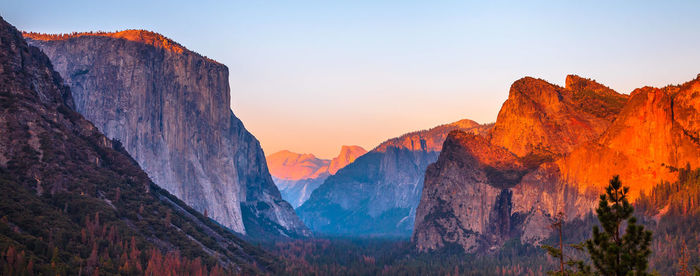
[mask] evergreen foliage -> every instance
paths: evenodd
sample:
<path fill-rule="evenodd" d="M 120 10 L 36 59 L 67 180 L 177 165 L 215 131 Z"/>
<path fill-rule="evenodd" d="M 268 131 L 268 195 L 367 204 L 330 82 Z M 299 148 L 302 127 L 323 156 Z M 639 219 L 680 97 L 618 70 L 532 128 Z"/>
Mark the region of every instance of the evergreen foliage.
<path fill-rule="evenodd" d="M 635 203 L 636 214 L 644 224 L 654 232 L 654 238 L 652 242 L 652 255 L 650 259 L 650 269 L 656 270 L 663 275 L 680 275 L 684 272 L 681 266 L 682 255 L 688 255 L 686 265 L 692 274 L 693 267 L 700 265 L 700 238 L 700 203 L 700 169 L 691 169 L 687 167 L 678 169 L 679 180 L 675 182 L 666 182 L 658 184 L 650 191 L 639 198 Z"/>
<path fill-rule="evenodd" d="M 598 208 L 595 210 L 603 230 L 602 232 L 598 226 L 593 226 L 593 239 L 586 241 L 586 248 L 589 253 L 597 274 L 608 275 L 647 275 L 648 259 L 651 253 L 650 246 L 653 233 L 644 230 L 644 225 L 637 225 L 637 220 L 633 215 L 634 209 L 627 199 L 628 187 L 623 187 L 618 175 L 614 176 L 606 189 L 606 194 L 601 195 Z M 621 236 L 620 228 L 626 219 L 627 225 L 624 235 Z"/>
<path fill-rule="evenodd" d="M 649 264 L 648 260 L 651 255 L 652 232 L 645 230 L 645 226 L 637 223 L 637 219 L 633 216 L 634 208 L 628 201 L 628 187 L 623 187 L 618 175 L 614 176 L 610 181 L 605 193 L 600 196 L 599 204 L 596 209 L 599 225 L 594 225 L 591 238 L 581 243 L 568 246 L 579 252 L 588 252 L 587 258 L 592 262 L 593 268 L 582 260 L 565 255 L 563 248 L 563 242 L 561 238 L 563 221 L 560 217 L 553 225 L 559 231 L 560 243 L 558 248 L 546 245 L 542 246 L 549 255 L 560 260 L 561 264 L 559 271 L 550 271 L 549 275 L 650 275 L 647 271 Z M 626 228 L 624 232 L 620 230 L 626 223 Z M 563 264 L 566 257 L 566 270 Z"/>

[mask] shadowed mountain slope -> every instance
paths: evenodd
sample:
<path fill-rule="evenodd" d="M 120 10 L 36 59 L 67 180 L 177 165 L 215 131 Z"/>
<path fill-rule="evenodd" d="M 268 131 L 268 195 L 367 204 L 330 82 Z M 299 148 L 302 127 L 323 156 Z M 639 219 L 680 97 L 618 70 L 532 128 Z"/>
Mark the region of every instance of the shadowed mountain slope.
<path fill-rule="evenodd" d="M 429 130 L 413 132 L 386 141 L 325 180 L 323 184 L 312 193 L 308 201 L 297 209 L 298 214 L 312 230 L 331 235 L 395 235 L 408 236 L 412 230 L 416 207 L 422 190 L 425 167 L 436 160 L 445 138 L 450 131 L 458 129 L 476 133 L 483 133 L 491 126 L 478 124 L 470 120 L 463 120 L 450 124 L 442 125 Z"/>

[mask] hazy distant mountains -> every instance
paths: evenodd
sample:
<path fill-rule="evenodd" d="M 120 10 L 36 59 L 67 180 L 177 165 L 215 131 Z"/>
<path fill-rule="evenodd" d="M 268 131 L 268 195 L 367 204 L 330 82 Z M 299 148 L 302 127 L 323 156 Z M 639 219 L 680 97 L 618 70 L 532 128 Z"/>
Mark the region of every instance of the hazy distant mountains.
<path fill-rule="evenodd" d="M 283 200 L 268 171 L 263 152 L 256 138 L 245 129 L 242 123 L 231 111 L 227 66 L 188 50 L 175 42 L 155 33 L 137 30 L 128 30 L 115 33 L 82 33 L 67 35 L 24 34 L 30 44 L 37 46 L 48 55 L 55 68 L 63 77 L 72 90 L 76 109 L 109 137 L 121 141 L 125 148 L 157 184 L 180 198 L 189 205 L 237 232 L 252 235 L 307 236 L 309 232 L 288 203 Z"/>
<path fill-rule="evenodd" d="M 451 130 L 462 130 L 474 133 L 484 133 L 490 126 L 483 126 L 467 119 L 457 122 L 436 127 L 432 129 L 410 133 L 388 140 L 333 175 L 329 176 L 322 185 L 312 192 L 310 198 L 297 209 L 298 214 L 311 229 L 322 234 L 335 235 L 410 235 L 413 228 L 413 221 L 423 185 L 424 171 L 429 164 L 436 161 L 444 140 Z"/>
<path fill-rule="evenodd" d="M 368 152 L 359 146 L 342 146 L 339 155 L 331 160 L 318 158 L 312 154 L 301 154 L 295 153 L 285 150 L 274 153 L 266 157 L 269 169 L 274 181 L 281 193 L 283 198 L 296 208 L 306 201 L 314 190 L 323 183 L 328 176 L 334 174 L 340 169 L 351 163 L 360 156 Z"/>
<path fill-rule="evenodd" d="M 629 186 L 632 198 L 636 200 L 641 192 L 649 193 L 653 186 L 664 181 L 675 182 L 678 178 L 678 168 L 688 166 L 696 169 L 700 164 L 700 78 L 677 86 L 668 86 L 662 89 L 647 87 L 635 90 L 629 96 L 620 94 L 594 81 L 571 75 L 566 78 L 566 87 L 560 87 L 539 79 L 524 78 L 515 82 L 492 130 L 486 136 L 477 136 L 459 131 L 451 132 L 445 143 L 437 162 L 428 167 L 412 239 L 420 251 L 429 251 L 456 245 L 468 252 L 492 251 L 498 249 L 508 240 L 517 239 L 526 244 L 537 244 L 550 235 L 552 217 L 561 211 L 569 221 L 581 218 L 594 208 L 602 189 L 613 175 L 619 174 L 624 185 Z"/>

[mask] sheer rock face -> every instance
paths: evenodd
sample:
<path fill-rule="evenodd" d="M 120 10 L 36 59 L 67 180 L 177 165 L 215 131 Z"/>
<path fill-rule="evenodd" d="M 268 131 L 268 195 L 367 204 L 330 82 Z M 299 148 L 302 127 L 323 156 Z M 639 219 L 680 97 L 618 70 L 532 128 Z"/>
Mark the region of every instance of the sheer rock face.
<path fill-rule="evenodd" d="M 459 244 L 470 253 L 478 249 L 487 235 L 502 236 L 510 236 L 511 229 L 510 225 L 512 204 L 512 192 L 498 186 L 511 186 L 519 181 L 526 169 L 515 155 L 503 148 L 491 144 L 482 137 L 459 131 L 455 131 L 450 133 L 444 144 L 443 149 L 437 162 L 429 166 L 426 172 L 425 181 L 421 202 L 417 210 L 413 240 L 421 251 L 437 249 L 449 243 Z"/>
<path fill-rule="evenodd" d="M 579 147 L 570 154 L 555 163 L 562 172 L 562 178 L 571 183 L 576 183 L 580 191 L 592 190 L 597 191 L 603 189 L 611 175 L 619 174 L 624 184 L 630 185 L 630 195 L 633 200 L 643 192 L 648 192 L 661 181 L 674 182 L 677 178 L 677 173 L 672 169 L 688 166 L 695 168 L 700 167 L 700 140 L 698 135 L 700 127 L 700 79 L 696 79 L 679 86 L 671 86 L 660 89 L 649 87 L 640 88 L 632 92 L 630 100 L 615 121 L 600 138 Z"/>
<path fill-rule="evenodd" d="M 357 158 L 367 152 L 360 146 L 342 146 L 339 155 L 331 160 L 320 159 L 312 154 L 303 154 L 295 153 L 285 150 L 267 156 L 268 165 L 274 181 L 281 193 L 283 198 L 289 202 L 296 208 L 305 202 L 313 191 L 321 185 L 329 175 L 335 174 L 338 170 L 353 162 Z"/>
<path fill-rule="evenodd" d="M 246 233 L 246 228 L 260 229 L 259 225 L 265 225 L 269 231 L 291 236 L 308 234 L 308 230 L 294 213 L 290 205 L 283 201 L 268 172 L 263 152 L 256 138 L 249 133 L 231 111 L 227 68 L 223 65 L 199 55 L 160 35 L 144 31 L 130 30 L 125 32 L 58 36 L 25 34 L 29 43 L 40 48 L 48 55 L 57 71 L 63 76 L 73 92 L 76 109 L 109 137 L 119 140 L 155 182 L 175 195 L 200 212 L 206 211 L 210 217 L 239 233 Z"/>
<path fill-rule="evenodd" d="M 416 207 L 422 190 L 425 170 L 429 164 L 435 162 L 442 147 L 442 143 L 451 130 L 459 129 L 475 133 L 485 133 L 490 126 L 483 126 L 469 120 L 465 120 L 441 126 L 428 130 L 411 133 L 386 141 L 325 180 L 323 184 L 312 193 L 309 198 L 297 211 L 306 224 L 314 230 L 322 233 L 336 235 L 409 235 L 412 230 Z"/>
<path fill-rule="evenodd" d="M 478 252 L 498 249 L 507 239 L 518 238 L 524 243 L 536 244 L 549 236 L 552 217 L 561 212 L 569 220 L 580 218 L 592 211 L 603 188 L 614 174 L 620 175 L 624 185 L 630 186 L 632 200 L 661 181 L 673 181 L 678 178 L 673 169 L 689 164 L 692 168 L 700 166 L 700 143 L 698 139 L 698 113 L 700 105 L 700 83 L 697 79 L 680 86 L 672 86 L 661 89 L 647 87 L 635 90 L 629 97 L 621 95 L 595 82 L 575 76 L 568 76 L 565 89 L 529 77 L 518 81 L 511 87 L 511 95 L 503 106 L 489 141 L 461 133 L 454 133 L 450 135 L 438 160 L 426 173 L 425 188 L 418 210 L 413 238 L 419 250 L 426 251 L 442 248 L 448 244 L 456 244 L 468 252 Z M 498 148 L 509 151 L 515 158 L 483 158 L 490 151 L 474 149 Z M 487 179 L 488 171 L 494 174 L 511 172 L 521 178 Z M 496 159 L 502 167 L 490 166 Z M 521 169 L 509 168 L 507 164 Z"/>
<path fill-rule="evenodd" d="M 148 177 L 119 144 L 107 138 L 90 122 L 74 110 L 75 105 L 69 88 L 53 68 L 49 59 L 40 49 L 27 45 L 20 32 L 0 17 L 0 184 L 4 192 L 0 196 L 3 207 L 23 205 L 21 209 L 2 209 L 5 223 L 12 226 L 23 238 L 11 242 L 27 248 L 29 254 L 43 254 L 43 248 L 49 248 L 46 242 L 55 239 L 56 229 L 62 229 L 61 239 L 56 250 L 63 256 L 80 253 L 76 246 L 60 247 L 61 242 L 78 244 L 82 222 L 75 222 L 75 217 L 97 216 L 101 211 L 101 222 L 105 228 L 111 226 L 121 235 L 134 237 L 151 248 L 186 251 L 196 257 L 213 258 L 232 272 L 243 273 L 241 266 L 256 267 L 260 252 L 248 252 L 252 248 L 223 228 L 213 223 L 152 183 Z M 176 228 L 154 236 L 153 226 L 162 227 L 162 223 L 156 220 L 172 215 L 172 222 L 178 221 Z M 48 263 L 47 257 L 34 258 L 38 264 Z M 140 207 L 147 219 L 134 215 Z M 27 225 L 28 222 L 38 222 L 42 225 Z M 33 216 L 30 221 L 24 216 Z"/>

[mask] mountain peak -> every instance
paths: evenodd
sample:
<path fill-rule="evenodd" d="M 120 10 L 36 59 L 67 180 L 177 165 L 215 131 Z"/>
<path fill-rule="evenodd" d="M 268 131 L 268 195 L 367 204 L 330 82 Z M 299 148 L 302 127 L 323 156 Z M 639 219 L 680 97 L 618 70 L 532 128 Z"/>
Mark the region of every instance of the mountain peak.
<path fill-rule="evenodd" d="M 509 97 L 503 105 L 499 113 L 492 135 L 492 143 L 505 147 L 520 157 L 532 153 L 550 155 L 564 154 L 572 150 L 575 145 L 598 137 L 609 125 L 620 111 L 627 101 L 628 96 L 620 94 L 611 89 L 592 80 L 569 74 L 566 79 L 566 87 L 561 87 L 543 80 L 527 77 L 515 81 L 511 86 Z"/>
<path fill-rule="evenodd" d="M 339 170 L 349 164 L 355 161 L 355 159 L 367 152 L 365 149 L 359 146 L 355 145 L 347 146 L 349 145 L 343 145 L 339 154 L 337 157 L 332 159 L 329 165 L 328 172 L 331 174 L 335 174 Z"/>
<path fill-rule="evenodd" d="M 344 152 L 348 151 L 357 150 L 364 150 L 361 146 L 355 145 L 342 145 L 341 148 L 341 155 Z"/>
<path fill-rule="evenodd" d="M 479 123 L 469 119 L 463 119 L 449 124 L 450 126 L 454 126 L 456 127 L 465 129 L 474 127 L 479 126 Z"/>
<path fill-rule="evenodd" d="M 517 80 L 511 85 L 509 93 L 509 98 L 513 97 L 517 94 L 522 94 L 529 95 L 533 93 L 551 92 L 555 92 L 560 87 L 556 85 L 539 78 L 535 78 L 527 76 Z"/>
<path fill-rule="evenodd" d="M 566 76 L 565 87 L 567 90 L 578 91 L 589 90 L 601 95 L 619 95 L 616 91 L 592 79 L 580 77 L 581 76 L 571 74 Z"/>
<path fill-rule="evenodd" d="M 267 156 L 266 159 L 271 175 L 277 178 L 287 180 L 299 180 L 318 177 L 327 174 L 327 167 L 330 162 L 329 160 L 321 159 L 312 154 L 304 154 L 292 152 L 288 150 L 282 150 Z"/>

